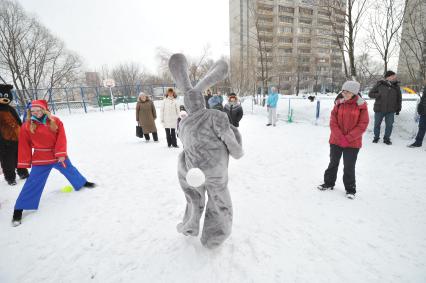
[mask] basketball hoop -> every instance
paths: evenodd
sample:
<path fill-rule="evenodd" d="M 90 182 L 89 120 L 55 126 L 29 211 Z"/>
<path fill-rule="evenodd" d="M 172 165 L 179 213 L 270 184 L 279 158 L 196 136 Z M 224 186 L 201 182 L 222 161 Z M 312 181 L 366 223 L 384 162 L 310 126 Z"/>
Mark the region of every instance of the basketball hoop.
<path fill-rule="evenodd" d="M 104 87 L 106 87 L 110 88 L 115 87 L 115 81 L 112 79 L 105 79 L 103 82 Z"/>

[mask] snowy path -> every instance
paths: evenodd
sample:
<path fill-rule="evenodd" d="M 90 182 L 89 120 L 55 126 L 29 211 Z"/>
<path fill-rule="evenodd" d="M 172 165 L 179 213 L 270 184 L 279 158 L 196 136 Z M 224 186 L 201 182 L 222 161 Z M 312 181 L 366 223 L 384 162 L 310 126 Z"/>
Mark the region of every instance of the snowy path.
<path fill-rule="evenodd" d="M 328 128 L 309 124 L 280 122 L 276 128 L 266 127 L 263 114 L 245 114 L 241 127 L 246 155 L 239 161 L 231 160 L 229 185 L 234 205 L 234 223 L 232 236 L 219 249 L 211 251 L 203 248 L 197 238 L 186 238 L 176 232 L 175 227 L 182 217 L 185 201 L 177 182 L 176 161 L 180 149 L 168 149 L 165 144 L 165 136 L 159 124 L 160 143 L 146 143 L 134 137 L 134 111 L 110 112 L 63 116 L 69 140 L 69 153 L 72 161 L 87 178 L 99 183 L 98 189 L 61 194 L 60 189 L 68 183 L 58 172 L 52 172 L 44 193 L 39 212 L 24 214 L 23 225 L 16 228 L 10 227 L 12 209 L 23 182 L 13 189 L 0 180 L 0 282 L 280 282 L 426 282 L 426 177 L 425 173 L 426 153 L 424 149 L 410 149 L 405 147 L 409 141 L 395 138 L 393 147 L 371 144 L 371 133 L 367 133 L 359 157 L 357 167 L 358 195 L 355 201 L 346 200 L 340 172 L 336 191 L 320 192 L 313 188 L 321 182 L 324 169 L 328 163 Z"/>

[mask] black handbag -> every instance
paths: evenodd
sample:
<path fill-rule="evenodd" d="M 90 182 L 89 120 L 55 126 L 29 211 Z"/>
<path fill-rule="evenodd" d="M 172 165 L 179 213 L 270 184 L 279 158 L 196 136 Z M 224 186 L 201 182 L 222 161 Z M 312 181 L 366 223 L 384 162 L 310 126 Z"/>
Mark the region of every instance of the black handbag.
<path fill-rule="evenodd" d="M 136 136 L 140 138 L 143 138 L 143 130 L 141 126 L 137 125 L 136 128 Z"/>

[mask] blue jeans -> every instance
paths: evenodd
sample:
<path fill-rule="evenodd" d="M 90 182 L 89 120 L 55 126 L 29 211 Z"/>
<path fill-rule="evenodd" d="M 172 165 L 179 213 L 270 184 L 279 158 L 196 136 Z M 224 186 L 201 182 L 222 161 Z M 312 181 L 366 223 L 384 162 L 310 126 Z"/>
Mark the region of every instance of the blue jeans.
<path fill-rule="evenodd" d="M 380 128 L 384 117 L 385 120 L 385 131 L 384 140 L 389 140 L 392 133 L 395 112 L 377 112 L 375 113 L 374 130 L 374 137 L 376 138 L 380 138 Z"/>
<path fill-rule="evenodd" d="M 23 187 L 19 195 L 15 205 L 15 209 L 32 210 L 38 209 L 41 196 L 45 186 L 48 177 L 52 168 L 56 169 L 65 176 L 74 188 L 76 190 L 80 190 L 86 182 L 86 180 L 72 164 L 68 158 L 65 161 L 66 166 L 65 168 L 59 163 L 45 165 L 33 166 L 30 172 L 30 174 Z"/>
<path fill-rule="evenodd" d="M 426 132 L 426 115 L 420 115 L 419 125 L 419 129 L 416 137 L 416 141 L 415 142 L 420 145 L 422 145 L 423 140 Z"/>

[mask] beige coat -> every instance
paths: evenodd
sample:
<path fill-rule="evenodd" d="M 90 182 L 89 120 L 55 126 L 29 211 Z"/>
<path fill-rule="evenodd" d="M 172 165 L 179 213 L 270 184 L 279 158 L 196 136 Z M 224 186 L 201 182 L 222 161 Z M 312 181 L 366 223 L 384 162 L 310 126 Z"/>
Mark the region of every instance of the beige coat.
<path fill-rule="evenodd" d="M 175 98 L 171 99 L 167 97 L 165 97 L 161 106 L 161 121 L 165 129 L 166 128 L 176 128 L 177 126 L 177 120 L 179 116 L 180 108 L 179 110 L 180 107 L 178 103 Z"/>
<path fill-rule="evenodd" d="M 155 123 L 155 119 L 157 118 L 156 114 L 156 110 L 154 104 L 151 100 L 146 100 L 145 102 L 139 101 L 137 102 L 136 111 L 136 120 L 142 128 L 144 134 L 146 133 L 150 133 L 157 132 L 157 129 Z"/>

